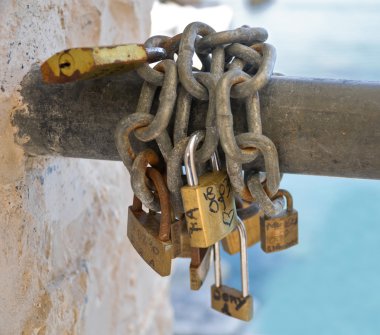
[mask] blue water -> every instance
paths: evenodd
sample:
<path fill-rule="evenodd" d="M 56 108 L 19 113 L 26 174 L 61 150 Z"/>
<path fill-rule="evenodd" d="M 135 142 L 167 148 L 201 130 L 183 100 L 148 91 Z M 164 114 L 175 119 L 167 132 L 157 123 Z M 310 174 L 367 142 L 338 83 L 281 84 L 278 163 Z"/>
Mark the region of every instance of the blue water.
<path fill-rule="evenodd" d="M 233 27 L 245 24 L 264 27 L 268 30 L 269 34 L 268 42 L 273 44 L 277 50 L 277 56 L 276 71 L 289 75 L 296 76 L 333 78 L 342 78 L 364 80 L 379 80 L 380 68 L 379 62 L 380 54 L 380 0 L 287 0 L 269 1 L 269 5 L 264 5 L 256 7 L 249 6 L 249 0 L 225 0 L 221 2 L 231 5 L 234 10 Z"/>
<path fill-rule="evenodd" d="M 281 186 L 292 191 L 299 214 L 299 245 L 289 250 L 274 254 L 264 254 L 258 245 L 249 250 L 251 290 L 258 304 L 255 319 L 249 326 L 256 334 L 280 334 L 284 335 L 305 334 L 380 334 L 380 264 L 379 260 L 380 250 L 380 182 L 334 178 L 286 175 Z M 239 273 L 239 257 L 230 257 L 233 273 Z M 234 275 L 231 284 L 239 287 L 240 279 Z"/>
<path fill-rule="evenodd" d="M 380 181 L 291 175 L 285 175 L 281 187 L 292 191 L 294 204 L 299 213 L 299 245 L 289 250 L 274 254 L 264 254 L 258 245 L 249 249 L 250 279 L 250 289 L 255 299 L 255 319 L 244 328 L 230 334 L 292 335 L 380 334 Z M 380 80 L 380 1 L 328 0 L 284 0 L 271 2 L 270 5 L 252 8 L 247 5 L 247 1 L 225 1 L 235 8 L 233 27 L 244 24 L 266 27 L 270 35 L 269 42 L 276 46 L 278 55 L 276 71 L 292 76 L 338 78 L 362 80 Z M 240 288 L 239 265 L 239 256 L 224 255 L 223 259 L 228 261 L 231 267 L 229 284 Z M 194 325 L 193 334 L 217 334 L 209 324 L 207 332 L 203 331 L 204 325 Z M 208 295 L 208 287 L 201 294 Z M 176 317 L 182 314 L 176 310 Z"/>

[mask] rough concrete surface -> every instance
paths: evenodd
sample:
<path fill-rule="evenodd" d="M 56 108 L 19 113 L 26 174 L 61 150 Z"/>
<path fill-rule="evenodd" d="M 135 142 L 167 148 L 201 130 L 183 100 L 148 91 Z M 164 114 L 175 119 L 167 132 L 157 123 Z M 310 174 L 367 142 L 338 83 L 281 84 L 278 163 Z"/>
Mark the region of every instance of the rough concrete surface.
<path fill-rule="evenodd" d="M 2 0 L 0 4 L 1 19 L 0 24 L 0 335 L 26 334 L 170 334 L 172 313 L 168 298 L 168 280 L 160 278 L 141 261 L 126 238 L 127 207 L 131 201 L 129 177 L 121 163 L 59 158 L 26 157 L 20 147 L 14 144 L 14 130 L 10 125 L 12 110 L 23 107 L 28 112 L 19 94 L 19 84 L 33 63 L 41 61 L 58 51 L 69 47 L 144 41 L 150 30 L 150 11 L 153 1 L 123 0 L 52 0 L 48 1 Z"/>

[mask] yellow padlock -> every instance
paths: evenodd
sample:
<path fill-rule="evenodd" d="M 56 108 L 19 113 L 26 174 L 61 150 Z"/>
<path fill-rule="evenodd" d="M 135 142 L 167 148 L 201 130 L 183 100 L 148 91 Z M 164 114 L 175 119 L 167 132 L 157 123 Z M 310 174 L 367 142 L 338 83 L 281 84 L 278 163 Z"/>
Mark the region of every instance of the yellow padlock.
<path fill-rule="evenodd" d="M 195 166 L 195 153 L 196 147 L 200 139 L 200 134 L 196 133 L 190 139 L 186 149 L 184 158 L 188 185 L 181 187 L 181 193 L 184 207 L 187 226 L 190 236 L 190 243 L 192 247 L 205 248 L 209 247 L 229 234 L 236 227 L 236 210 L 233 191 L 226 171 L 216 171 L 204 174 L 198 179 Z"/>
<path fill-rule="evenodd" d="M 140 44 L 126 44 L 113 46 L 95 47 L 72 48 L 57 53 L 52 56 L 41 65 L 41 71 L 43 80 L 48 83 L 65 83 L 84 79 L 88 79 L 116 73 L 120 73 L 132 70 L 147 62 L 155 62 L 166 57 L 166 51 L 161 48 L 146 48 Z"/>
<path fill-rule="evenodd" d="M 179 219 L 173 221 L 171 225 L 171 240 L 173 245 L 174 251 L 174 257 L 191 258 L 190 236 L 189 235 L 184 218 Z"/>
<path fill-rule="evenodd" d="M 284 250 L 298 244 L 298 212 L 293 207 L 293 199 L 289 191 L 280 189 L 275 196 L 275 198 L 285 197 L 287 202 L 286 206 L 287 208 L 275 216 L 265 216 L 261 218 L 261 246 L 263 250 L 268 253 Z"/>
<path fill-rule="evenodd" d="M 209 248 L 191 248 L 191 261 L 189 269 L 190 279 L 190 288 L 193 290 L 199 290 L 203 284 L 207 276 L 209 270 L 211 257 L 211 247 Z"/>

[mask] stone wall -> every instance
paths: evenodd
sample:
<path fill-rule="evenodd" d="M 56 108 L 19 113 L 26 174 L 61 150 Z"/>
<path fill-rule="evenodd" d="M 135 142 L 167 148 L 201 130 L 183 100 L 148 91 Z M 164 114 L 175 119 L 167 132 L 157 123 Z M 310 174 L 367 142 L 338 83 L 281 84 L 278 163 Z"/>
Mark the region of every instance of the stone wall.
<path fill-rule="evenodd" d="M 131 201 L 129 177 L 122 163 L 60 158 L 26 157 L 21 149 L 14 142 L 14 131 L 10 122 L 12 110 L 16 107 L 28 110 L 18 93 L 20 82 L 32 64 L 43 60 L 56 52 L 69 47 L 144 41 L 149 34 L 151 1 L 125 0 L 1 0 L 0 5 L 0 251 L 0 335 L 26 334 L 170 334 L 172 313 L 168 298 L 168 280 L 160 278 L 141 261 L 126 238 L 127 207 Z"/>

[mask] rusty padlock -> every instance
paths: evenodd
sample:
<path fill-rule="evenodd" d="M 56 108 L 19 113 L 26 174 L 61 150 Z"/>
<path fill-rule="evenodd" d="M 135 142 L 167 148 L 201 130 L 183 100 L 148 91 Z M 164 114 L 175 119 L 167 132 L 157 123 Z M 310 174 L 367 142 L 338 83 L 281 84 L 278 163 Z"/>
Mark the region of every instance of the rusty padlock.
<path fill-rule="evenodd" d="M 226 171 L 216 171 L 204 174 L 198 179 L 195 162 L 195 151 L 200 139 L 200 134 L 196 133 L 190 139 L 184 155 L 186 174 L 188 185 L 181 187 L 181 193 L 185 212 L 185 216 L 190 237 L 190 243 L 192 247 L 205 248 L 209 247 L 229 234 L 236 227 L 236 210 L 233 191 Z"/>
<path fill-rule="evenodd" d="M 220 250 L 219 242 L 214 245 L 215 284 L 211 288 L 211 307 L 216 310 L 229 316 L 245 321 L 251 320 L 253 315 L 253 298 L 249 293 L 248 259 L 247 258 L 246 233 L 244 225 L 238 217 L 237 222 L 237 230 L 238 228 L 240 238 L 241 266 L 242 291 L 232 288 L 222 284 L 221 275 Z"/>
<path fill-rule="evenodd" d="M 247 248 L 259 242 L 260 240 L 260 219 L 263 214 L 260 210 L 258 205 L 254 202 L 250 203 L 241 199 L 236 199 L 237 215 L 242 220 L 246 230 L 247 238 Z M 240 241 L 239 232 L 237 228 L 236 228 L 222 240 L 222 245 L 224 250 L 231 255 L 236 253 L 240 251 Z"/>
<path fill-rule="evenodd" d="M 148 184 L 151 183 L 147 179 L 147 170 L 149 166 L 158 168 L 162 165 L 159 157 L 155 151 L 149 148 L 140 152 L 135 158 L 132 165 L 132 172 L 133 178 L 131 178 L 131 186 L 136 196 L 143 201 L 144 205 L 153 211 L 160 211 L 160 204 L 156 196 L 152 193 Z M 190 238 L 186 228 L 186 223 L 183 217 L 177 219 L 175 214 L 172 210 L 171 215 L 170 235 L 173 248 L 173 257 L 190 257 Z M 166 177 L 164 174 L 163 177 L 166 184 Z"/>
<path fill-rule="evenodd" d="M 191 258 L 190 237 L 187 228 L 186 223 L 184 217 L 179 219 L 172 219 L 171 230 L 171 240 L 173 245 L 173 249 L 174 257 Z"/>
<path fill-rule="evenodd" d="M 189 267 L 190 281 L 190 286 L 191 290 L 199 290 L 204 282 L 207 276 L 209 270 L 211 257 L 211 247 L 207 248 L 191 248 L 191 262 Z"/>
<path fill-rule="evenodd" d="M 261 246 L 262 250 L 268 253 L 284 250 L 298 244 L 298 212 L 293 207 L 293 199 L 290 193 L 286 190 L 280 189 L 275 196 L 274 199 L 282 197 L 286 197 L 286 208 L 280 214 L 270 217 L 266 215 L 261 218 L 260 226 L 261 234 Z"/>
<path fill-rule="evenodd" d="M 121 73 L 135 69 L 147 62 L 151 63 L 166 58 L 166 51 L 161 48 L 147 48 L 143 45 L 139 44 L 126 44 L 124 45 L 119 45 L 99 47 L 95 47 L 73 48 L 64 50 L 55 54 L 45 61 L 41 66 L 41 71 L 43 80 L 48 83 L 65 83 L 85 79 L 89 79 L 116 73 Z"/>
<path fill-rule="evenodd" d="M 151 211 L 147 213 L 142 210 L 142 202 L 135 196 L 133 201 L 133 205 L 129 207 L 128 218 L 127 236 L 135 249 L 149 266 L 155 271 L 162 276 L 168 276 L 171 271 L 171 263 L 174 256 L 173 247 L 170 237 L 171 211 L 169 192 L 162 176 L 158 170 L 150 167 L 146 171 L 147 175 L 154 185 L 159 198 L 161 209 L 161 214 L 155 213 Z"/>

